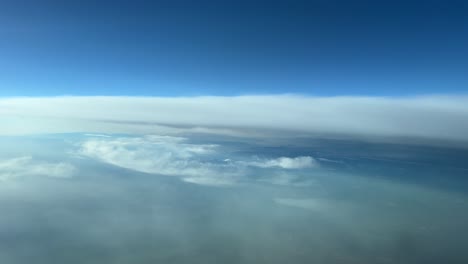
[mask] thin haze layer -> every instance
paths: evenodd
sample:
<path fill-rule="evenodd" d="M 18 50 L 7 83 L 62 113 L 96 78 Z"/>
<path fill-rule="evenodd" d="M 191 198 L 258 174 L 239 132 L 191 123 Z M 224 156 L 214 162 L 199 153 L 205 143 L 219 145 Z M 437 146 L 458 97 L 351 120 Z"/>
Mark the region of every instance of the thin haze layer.
<path fill-rule="evenodd" d="M 468 97 L 451 97 L 441 96 L 406 98 L 364 97 L 313 97 L 284 95 L 280 96 L 199 97 L 166 98 L 156 97 L 60 97 L 0 99 L 0 119 L 6 124 L 0 128 L 0 134 L 19 134 L 73 132 L 99 132 L 154 133 L 156 126 L 168 126 L 184 130 L 209 131 L 219 133 L 228 133 L 236 130 L 257 129 L 306 133 L 336 134 L 358 136 L 387 137 L 408 137 L 462 141 L 468 142 Z"/>

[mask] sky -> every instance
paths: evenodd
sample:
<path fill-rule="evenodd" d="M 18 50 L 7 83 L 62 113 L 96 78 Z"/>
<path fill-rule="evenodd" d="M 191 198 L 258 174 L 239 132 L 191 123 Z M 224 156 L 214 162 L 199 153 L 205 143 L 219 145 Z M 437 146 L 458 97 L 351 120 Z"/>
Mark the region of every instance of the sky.
<path fill-rule="evenodd" d="M 84 0 L 78 1 L 0 0 L 0 263 L 14 264 L 85 263 L 89 264 L 168 263 L 279 263 L 357 263 L 361 264 L 468 263 L 468 177 L 468 1 L 366 0 L 255 1 L 239 0 L 158 1 Z"/>
<path fill-rule="evenodd" d="M 310 96 L 410 96 L 442 94 L 466 94 L 468 87 L 468 2 L 464 1 L 209 1 L 22 1 L 7 1 L 0 2 L 0 97 L 82 95 L 181 97 L 180 96 L 221 96 L 277 94 L 298 94 Z"/>
<path fill-rule="evenodd" d="M 468 3 L 463 1 L 151 1 L 0 1 L 0 135 L 14 135 L 81 132 L 88 133 L 165 134 L 204 133 L 253 137 L 279 136 L 296 137 L 302 136 L 353 137 L 367 140 L 423 142 L 437 145 L 442 141 L 457 145 L 468 146 L 468 18 Z"/>

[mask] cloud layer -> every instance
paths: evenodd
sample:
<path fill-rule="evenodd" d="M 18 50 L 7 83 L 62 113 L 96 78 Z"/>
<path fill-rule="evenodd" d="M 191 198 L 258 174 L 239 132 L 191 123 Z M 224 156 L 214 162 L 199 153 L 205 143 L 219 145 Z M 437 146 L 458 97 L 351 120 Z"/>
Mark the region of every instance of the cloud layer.
<path fill-rule="evenodd" d="M 332 143 L 325 148 L 270 147 L 256 143 L 189 138 L 162 136 L 88 135 L 53 135 L 3 138 L 0 145 L 0 177 L 9 181 L 0 181 L 0 263 L 16 264 L 23 263 L 193 263 L 309 263 L 468 263 L 465 247 L 468 242 L 468 198 L 466 194 L 466 170 L 453 168 L 451 163 L 437 162 L 455 155 L 461 164 L 466 151 L 429 151 L 429 156 L 418 147 L 385 148 L 393 157 L 415 153 L 428 162 L 410 164 L 396 160 L 376 160 L 358 157 L 367 149 L 351 144 L 353 155 Z M 80 169 L 72 180 L 50 179 L 45 176 L 65 177 L 69 163 Z M 313 155 L 320 163 L 318 169 L 316 160 L 306 155 Z M 218 188 L 200 185 L 230 186 Z M 173 176 L 160 176 L 151 174 L 168 174 Z"/>
<path fill-rule="evenodd" d="M 238 133 L 249 130 L 248 136 L 256 135 L 252 131 L 266 130 L 299 133 L 332 134 L 358 136 L 395 137 L 411 137 L 448 140 L 468 141 L 468 97 L 447 97 L 441 96 L 406 98 L 360 97 L 315 97 L 293 96 L 241 96 L 237 97 L 201 97 L 179 98 L 135 97 L 65 97 L 43 98 L 22 98 L 0 99 L 0 119 L 3 124 L 0 128 L 0 134 L 20 134 L 66 132 L 99 132 L 114 133 L 118 132 L 146 134 L 187 131 L 191 132 Z"/>

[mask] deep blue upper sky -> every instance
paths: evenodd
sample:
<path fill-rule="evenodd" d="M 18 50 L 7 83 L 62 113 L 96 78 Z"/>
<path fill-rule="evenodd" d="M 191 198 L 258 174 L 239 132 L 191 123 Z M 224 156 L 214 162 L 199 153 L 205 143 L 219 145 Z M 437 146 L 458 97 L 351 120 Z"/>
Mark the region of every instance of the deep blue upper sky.
<path fill-rule="evenodd" d="M 409 1 L 335 1 L 331 0 L 313 1 L 173 1 L 39 1 L 3 0 L 0 4 L 0 96 L 91 95 L 143 95 L 168 96 L 265 94 L 294 93 L 317 95 L 406 95 L 460 93 L 468 93 L 468 1 Z"/>

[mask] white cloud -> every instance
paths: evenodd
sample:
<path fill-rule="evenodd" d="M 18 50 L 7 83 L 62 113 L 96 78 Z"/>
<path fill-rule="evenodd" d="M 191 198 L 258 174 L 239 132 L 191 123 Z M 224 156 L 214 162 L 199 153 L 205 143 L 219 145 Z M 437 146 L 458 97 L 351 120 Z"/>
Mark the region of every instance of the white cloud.
<path fill-rule="evenodd" d="M 66 163 L 53 163 L 35 160 L 31 157 L 21 157 L 13 159 L 0 160 L 0 181 L 3 181 L 19 177 L 36 176 L 54 177 L 61 178 L 67 178 L 72 177 L 76 169 L 73 165 Z"/>
<path fill-rule="evenodd" d="M 228 164 L 219 164 L 204 160 L 206 156 L 215 153 L 216 145 L 186 143 L 184 138 L 163 136 L 146 136 L 144 137 L 124 137 L 108 139 L 90 139 L 80 144 L 80 154 L 109 164 L 141 172 L 153 174 L 159 174 L 183 177 L 185 181 L 193 183 L 209 185 L 225 185 L 233 182 L 234 178 L 240 175 L 240 169 Z"/>
<path fill-rule="evenodd" d="M 265 160 L 257 161 L 251 161 L 246 163 L 247 165 L 259 167 L 264 168 L 271 168 L 294 169 L 302 169 L 306 168 L 317 167 L 318 163 L 312 157 L 308 156 L 299 156 L 301 157 L 290 158 L 286 157 L 282 157 L 274 159 Z"/>
<path fill-rule="evenodd" d="M 468 96 L 440 96 L 405 98 L 367 97 L 314 97 L 292 96 L 239 96 L 237 97 L 202 97 L 180 98 L 136 97 L 65 97 L 43 98 L 22 98 L 0 99 L 0 119 L 2 123 L 0 134 L 24 134 L 54 132 L 126 133 L 172 133 L 184 131 L 230 134 L 229 133 L 251 136 L 261 136 L 263 130 L 274 131 L 290 131 L 289 135 L 296 135 L 300 133 L 337 134 L 354 136 L 403 137 L 413 137 L 449 140 L 468 141 Z"/>
<path fill-rule="evenodd" d="M 226 159 L 217 145 L 188 143 L 186 138 L 165 136 L 145 136 L 143 137 L 127 137 L 109 138 L 91 137 L 79 144 L 79 154 L 105 163 L 124 168 L 151 174 L 157 174 L 181 177 L 183 181 L 197 184 L 218 186 L 234 184 L 246 177 L 252 172 L 251 167 L 289 169 L 302 169 L 314 167 L 318 164 L 311 156 L 293 158 L 283 157 L 275 159 L 250 161 Z M 301 186 L 306 183 L 295 182 L 298 179 L 288 178 L 291 182 L 288 184 Z M 284 178 L 282 184 L 287 185 Z"/>

